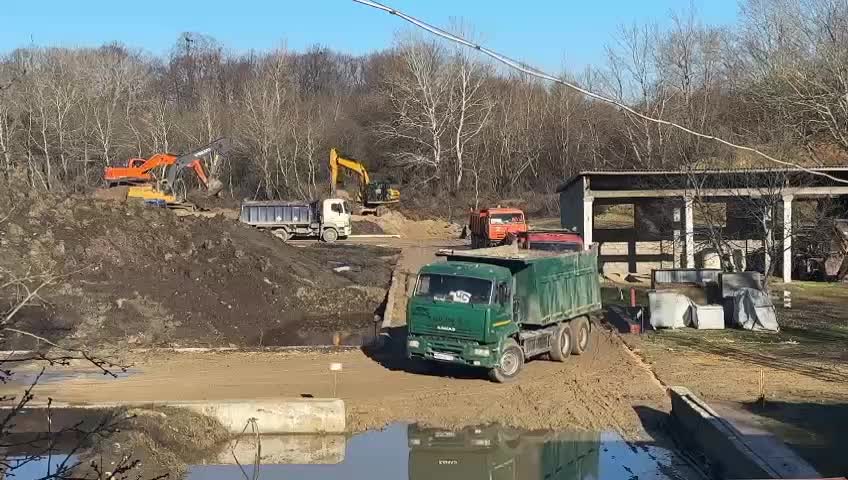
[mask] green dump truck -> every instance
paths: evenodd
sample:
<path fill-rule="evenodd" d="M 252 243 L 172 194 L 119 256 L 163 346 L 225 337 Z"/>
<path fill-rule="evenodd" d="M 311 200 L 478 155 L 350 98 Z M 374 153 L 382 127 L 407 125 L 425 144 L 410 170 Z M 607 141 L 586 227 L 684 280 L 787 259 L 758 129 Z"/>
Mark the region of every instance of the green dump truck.
<path fill-rule="evenodd" d="M 432 429 L 409 425 L 408 430 L 409 458 L 409 480 L 437 479 L 442 480 L 567 480 L 599 478 L 600 454 L 600 434 L 596 432 L 527 432 L 494 426 L 467 427 L 457 431 Z"/>
<path fill-rule="evenodd" d="M 589 348 L 590 323 L 588 315 L 601 309 L 596 245 L 589 250 L 565 253 L 533 250 L 518 250 L 515 245 L 463 251 L 449 250 L 440 252 L 448 261 L 429 264 L 420 270 L 414 291 L 407 305 L 407 321 L 408 327 L 407 354 L 410 359 L 457 364 L 488 369 L 491 378 L 499 383 L 514 379 L 519 374 L 526 360 L 545 354 L 555 361 L 565 361 L 570 354 L 581 354 Z"/>

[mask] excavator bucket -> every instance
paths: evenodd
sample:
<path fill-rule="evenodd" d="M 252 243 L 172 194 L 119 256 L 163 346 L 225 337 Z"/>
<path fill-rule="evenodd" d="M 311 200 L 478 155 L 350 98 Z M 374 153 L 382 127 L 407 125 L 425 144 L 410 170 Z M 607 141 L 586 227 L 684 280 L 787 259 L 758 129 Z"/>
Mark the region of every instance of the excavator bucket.
<path fill-rule="evenodd" d="M 207 185 L 207 196 L 212 197 L 216 195 L 224 188 L 224 184 L 219 180 L 215 178 L 209 178 Z"/>

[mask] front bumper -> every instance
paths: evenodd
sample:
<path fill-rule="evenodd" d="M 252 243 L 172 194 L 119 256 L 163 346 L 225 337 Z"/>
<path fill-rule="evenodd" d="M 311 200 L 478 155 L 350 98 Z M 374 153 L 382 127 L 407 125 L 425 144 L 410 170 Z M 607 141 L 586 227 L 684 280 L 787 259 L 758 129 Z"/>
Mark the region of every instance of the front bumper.
<path fill-rule="evenodd" d="M 442 337 L 420 336 L 410 334 L 407 339 L 407 357 L 411 359 L 420 359 L 455 364 L 486 368 L 496 367 L 499 356 L 497 345 L 482 345 L 476 342 L 464 341 Z M 480 355 L 478 350 L 486 350 L 489 355 Z"/>

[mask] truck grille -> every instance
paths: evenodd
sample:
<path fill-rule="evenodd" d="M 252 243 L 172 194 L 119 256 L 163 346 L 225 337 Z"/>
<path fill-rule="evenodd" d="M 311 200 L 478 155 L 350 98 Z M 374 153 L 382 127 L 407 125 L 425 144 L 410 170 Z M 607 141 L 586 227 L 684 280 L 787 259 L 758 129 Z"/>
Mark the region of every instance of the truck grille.
<path fill-rule="evenodd" d="M 479 336 L 478 332 L 473 331 L 475 330 L 455 326 L 451 326 L 454 330 L 448 332 L 437 328 L 437 325 L 415 325 L 413 329 L 413 334 L 420 334 L 437 337 L 443 337 L 447 334 L 450 334 L 450 337 L 444 337 L 449 341 L 455 341 L 456 339 L 477 340 Z"/>

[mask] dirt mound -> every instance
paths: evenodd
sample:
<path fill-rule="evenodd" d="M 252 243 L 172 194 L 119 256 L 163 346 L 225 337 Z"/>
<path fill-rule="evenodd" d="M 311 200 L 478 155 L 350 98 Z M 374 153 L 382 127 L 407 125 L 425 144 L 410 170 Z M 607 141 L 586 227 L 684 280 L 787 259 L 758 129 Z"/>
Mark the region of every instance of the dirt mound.
<path fill-rule="evenodd" d="M 375 234 L 385 234 L 385 232 L 377 223 L 368 221 L 352 221 L 352 232 L 354 235 Z"/>
<path fill-rule="evenodd" d="M 437 219 L 411 220 L 398 211 L 391 210 L 379 217 L 373 216 L 367 216 L 355 217 L 355 221 L 360 222 L 370 222 L 376 224 L 387 234 L 397 234 L 404 238 L 413 239 L 456 238 L 460 236 L 462 229 L 462 225 L 451 223 Z"/>
<path fill-rule="evenodd" d="M 47 307 L 33 307 L 17 317 L 29 331 L 75 345 L 101 346 L 118 344 L 188 346 L 280 345 L 321 332 L 335 332 L 368 327 L 386 292 L 396 251 L 387 249 L 321 245 L 298 247 L 284 244 L 269 234 L 222 217 L 178 217 L 171 211 L 131 204 L 116 204 L 81 198 L 47 199 L 23 202 L 0 227 L 0 266 L 21 274 L 28 271 L 62 272 L 68 275 L 41 293 Z M 9 339 L 17 348 L 31 347 L 29 339 Z"/>

